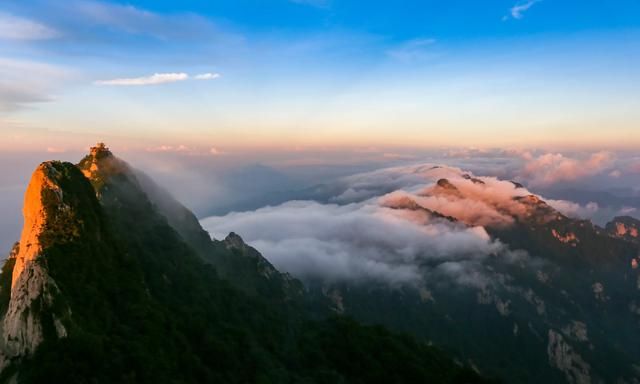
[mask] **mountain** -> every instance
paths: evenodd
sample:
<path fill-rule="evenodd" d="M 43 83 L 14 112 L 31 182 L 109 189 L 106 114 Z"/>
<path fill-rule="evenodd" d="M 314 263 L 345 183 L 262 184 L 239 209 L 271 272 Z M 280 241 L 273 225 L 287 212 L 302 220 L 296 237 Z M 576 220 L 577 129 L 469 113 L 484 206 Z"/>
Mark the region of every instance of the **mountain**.
<path fill-rule="evenodd" d="M 54 161 L 42 163 L 33 174 L 25 196 L 23 233 L 0 273 L 0 307 L 2 335 L 0 339 L 0 381 L 26 383 L 198 383 L 202 382 L 255 383 L 463 383 L 484 381 L 471 370 L 451 360 L 448 355 L 408 336 L 392 333 L 379 326 L 364 326 L 346 317 L 312 318 L 299 303 L 302 288 L 298 281 L 279 272 L 235 233 L 220 242 L 208 239 L 192 214 L 100 144 L 77 165 Z"/>
<path fill-rule="evenodd" d="M 609 235 L 613 237 L 623 239 L 640 245 L 640 220 L 634 218 L 629 216 L 620 216 L 613 219 L 613 220 L 606 224 L 605 229 Z"/>
<path fill-rule="evenodd" d="M 222 240 L 212 240 L 208 233 L 201 227 L 195 215 L 147 176 L 143 173 L 135 170 L 125 162 L 115 156 L 103 145 L 98 145 L 77 165 L 91 182 L 102 204 L 109 212 L 122 213 L 123 218 L 162 216 L 168 224 L 195 253 L 208 263 L 215 267 L 219 276 L 232 282 L 237 288 L 254 295 L 258 292 L 263 296 L 269 296 L 275 299 L 293 299 L 300 298 L 303 288 L 301 284 L 286 274 L 278 272 L 262 255 L 245 244 L 239 236 L 234 235 Z"/>
<path fill-rule="evenodd" d="M 363 322 L 383 324 L 447 349 L 485 374 L 499 377 L 510 383 L 629 383 L 640 382 L 640 346 L 637 335 L 640 318 L 640 272 L 637 268 L 639 251 L 636 234 L 639 222 L 631 218 L 617 218 L 604 229 L 588 221 L 568 217 L 540 197 L 527 191 L 521 184 L 468 174 L 456 169 L 444 170 L 439 167 L 418 167 L 419 182 L 427 186 L 381 195 L 382 208 L 394 210 L 395 215 L 439 228 L 470 228 L 485 232 L 498 250 L 487 257 L 461 257 L 441 263 L 435 257 L 424 257 L 418 266 L 422 280 L 397 286 L 379 282 L 317 281 L 310 283 L 310 295 L 315 297 L 317 309 L 349 315 Z M 413 177 L 414 170 L 403 169 L 390 175 L 381 171 L 378 178 L 363 174 L 353 178 L 365 192 L 381 190 L 385 193 L 402 178 Z M 370 180 L 382 179 L 389 184 L 378 187 L 371 184 Z M 432 183 L 426 182 L 431 175 L 435 177 Z M 360 193 L 352 189 L 352 196 Z"/>

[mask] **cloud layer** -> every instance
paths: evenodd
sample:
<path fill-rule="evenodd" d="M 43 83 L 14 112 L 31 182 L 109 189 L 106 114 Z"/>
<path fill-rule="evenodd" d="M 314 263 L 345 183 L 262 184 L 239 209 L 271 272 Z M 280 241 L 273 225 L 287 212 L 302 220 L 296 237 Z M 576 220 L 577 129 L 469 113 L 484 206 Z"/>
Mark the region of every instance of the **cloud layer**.
<path fill-rule="evenodd" d="M 0 12 L 0 39 L 19 40 L 41 40 L 54 38 L 60 35 L 58 31 L 43 24 L 30 20 L 12 15 L 4 12 Z"/>
<path fill-rule="evenodd" d="M 466 284 L 477 284 L 482 275 L 480 265 L 488 255 L 506 256 L 512 254 L 504 245 L 490 238 L 483 225 L 509 225 L 512 221 L 510 214 L 521 214 L 525 208 L 514 200 L 514 196 L 524 196 L 530 192 L 512 183 L 492 178 L 475 178 L 455 168 L 418 165 L 384 169 L 343 178 L 335 196 L 326 204 L 310 201 L 292 201 L 278 206 L 262 208 L 252 212 L 232 213 L 225 216 L 205 218 L 201 223 L 215 237 L 220 238 L 230 231 L 237 232 L 260 251 L 279 268 L 305 280 L 353 281 L 372 280 L 392 283 L 418 283 L 428 275 L 444 274 Z M 457 189 L 455 193 L 442 192 L 436 181 L 446 177 Z M 457 223 L 441 215 L 456 217 Z"/>
<path fill-rule="evenodd" d="M 540 186 L 546 186 L 565 181 L 572 181 L 601 173 L 612 165 L 615 158 L 613 154 L 605 151 L 601 151 L 590 155 L 585 159 L 578 159 L 566 157 L 559 153 L 547 153 L 537 157 L 529 155 L 525 155 L 527 162 L 522 170 L 522 177 L 528 180 L 529 185 Z"/>
<path fill-rule="evenodd" d="M 232 230 L 238 232 L 279 268 L 305 280 L 353 281 L 370 280 L 392 283 L 417 283 L 422 277 L 421 264 L 432 263 L 435 268 L 446 263 L 451 269 L 451 264 L 480 259 L 503 250 L 503 246 L 491 240 L 483 228 L 456 226 L 441 220 L 416 221 L 397 210 L 380 206 L 374 201 L 350 205 L 323 204 L 307 201 L 297 201 L 244 213 L 234 213 L 221 217 L 213 217 L 203 220 L 203 225 L 216 237 L 220 237 Z"/>
<path fill-rule="evenodd" d="M 28 104 L 47 101 L 53 99 L 52 91 L 56 87 L 70 76 L 68 72 L 61 68 L 43 63 L 26 60 L 17 60 L 8 58 L 0 57 L 0 113 L 13 111 L 21 108 Z"/>
<path fill-rule="evenodd" d="M 99 80 L 95 82 L 96 85 L 115 86 L 133 86 L 154 85 L 177 82 L 187 80 L 191 78 L 197 80 L 211 80 L 219 78 L 221 74 L 215 73 L 208 73 L 198 74 L 192 77 L 191 77 L 186 73 L 181 72 L 179 73 L 158 73 L 148 76 L 132 78 L 121 78 L 106 80 Z"/>

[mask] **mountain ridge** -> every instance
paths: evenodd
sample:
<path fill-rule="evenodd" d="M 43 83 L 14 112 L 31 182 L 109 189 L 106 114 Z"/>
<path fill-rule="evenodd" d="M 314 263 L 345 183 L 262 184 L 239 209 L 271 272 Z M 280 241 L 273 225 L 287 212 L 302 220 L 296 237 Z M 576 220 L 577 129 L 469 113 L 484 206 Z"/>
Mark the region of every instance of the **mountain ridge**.
<path fill-rule="evenodd" d="M 19 349 L 12 350 L 7 342 L 0 345 L 4 364 L 0 377 L 1 382 L 41 383 L 56 382 L 78 383 L 271 382 L 373 382 L 412 383 L 422 381 L 441 383 L 484 382 L 472 371 L 457 364 L 440 351 L 405 336 L 398 336 L 379 327 L 366 327 L 346 318 L 312 319 L 285 295 L 264 292 L 258 285 L 248 289 L 238 289 L 238 283 L 220 277 L 214 266 L 189 245 L 157 209 L 123 163 L 115 163 L 108 174 L 94 161 L 95 155 L 77 167 L 71 163 L 47 162 L 40 167 L 55 169 L 52 183 L 38 181 L 39 170 L 27 198 L 40 194 L 42 204 L 33 210 L 45 214 L 35 227 L 43 229 L 35 234 L 42 246 L 34 256 L 26 259 L 17 282 L 12 277 L 19 259 L 33 248 L 25 241 L 15 247 L 0 276 L 0 311 L 3 319 L 28 319 L 17 326 L 18 331 L 38 329 Z M 268 272 L 272 266 L 261 264 L 262 256 L 235 234 L 220 243 L 232 254 Z M 26 284 L 54 281 L 56 289 L 50 300 L 41 288 L 32 296 L 21 294 L 22 275 Z M 264 281 L 259 269 L 245 268 L 238 273 L 256 275 L 247 281 Z M 15 303 L 22 303 L 16 315 L 6 316 Z M 25 231 L 30 232 L 35 226 L 28 219 Z M 39 268 L 38 274 L 30 273 L 29 265 Z M 87 179 L 87 167 L 93 180 Z M 13 337 L 2 340 L 13 342 Z"/>
<path fill-rule="evenodd" d="M 98 143 L 78 165 L 91 182 L 103 204 L 111 209 L 117 209 L 128 197 L 126 193 L 112 194 L 113 190 L 123 191 L 136 189 L 142 191 L 149 202 L 165 218 L 167 222 L 202 259 L 214 266 L 221 277 L 227 279 L 246 292 L 255 295 L 259 290 L 263 296 L 267 291 L 276 300 L 284 298 L 295 300 L 300 298 L 303 285 L 285 273 L 278 272 L 259 252 L 252 251 L 239 236 L 235 238 L 235 244 L 230 246 L 229 239 L 215 240 L 202 227 L 194 214 L 146 175 L 136 170 L 118 158 L 102 143 Z"/>

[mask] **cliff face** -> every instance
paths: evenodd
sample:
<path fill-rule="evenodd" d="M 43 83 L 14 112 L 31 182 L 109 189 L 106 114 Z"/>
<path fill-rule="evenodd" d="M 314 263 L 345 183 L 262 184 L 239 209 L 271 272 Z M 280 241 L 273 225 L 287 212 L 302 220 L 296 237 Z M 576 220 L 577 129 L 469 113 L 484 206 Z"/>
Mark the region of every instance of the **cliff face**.
<path fill-rule="evenodd" d="M 55 295 L 59 293 L 57 285 L 48 273 L 46 261 L 43 257 L 46 234 L 55 215 L 54 210 L 64 211 L 70 209 L 63 203 L 63 192 L 58 184 L 59 178 L 63 176 L 58 168 L 63 165 L 50 162 L 41 164 L 34 172 L 25 195 L 23 211 L 24 223 L 17 254 L 13 255 L 15 262 L 12 273 L 8 307 L 2 322 L 2 341 L 1 348 L 3 367 L 8 360 L 32 354 L 43 340 L 43 325 L 39 315 L 40 311 L 52 306 Z M 58 337 L 65 337 L 67 332 L 61 321 L 54 316 L 55 331 Z"/>

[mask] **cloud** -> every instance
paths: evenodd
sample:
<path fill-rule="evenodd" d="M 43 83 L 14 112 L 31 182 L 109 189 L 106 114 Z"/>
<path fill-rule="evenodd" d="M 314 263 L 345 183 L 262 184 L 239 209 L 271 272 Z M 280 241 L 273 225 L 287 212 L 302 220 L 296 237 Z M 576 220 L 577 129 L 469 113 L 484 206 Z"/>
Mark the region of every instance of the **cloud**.
<path fill-rule="evenodd" d="M 411 40 L 410 40 L 386 52 L 387 56 L 402 62 L 409 63 L 426 60 L 435 57 L 435 54 L 428 49 L 435 44 L 436 40 L 432 38 L 420 38 Z"/>
<path fill-rule="evenodd" d="M 14 84 L 4 84 L 0 83 L 0 112 L 10 112 L 24 107 L 28 104 L 42 102 L 50 101 L 50 97 L 44 92 L 40 92 L 40 90 L 30 89 Z"/>
<path fill-rule="evenodd" d="M 597 202 L 590 202 L 585 205 L 580 205 L 580 204 L 565 200 L 561 200 L 545 199 L 548 204 L 566 216 L 573 218 L 582 219 L 591 219 L 599 212 L 600 208 Z"/>
<path fill-rule="evenodd" d="M 629 172 L 635 174 L 640 174 L 640 161 L 636 161 L 629 165 Z"/>
<path fill-rule="evenodd" d="M 93 83 L 97 85 L 110 86 L 133 86 L 154 85 L 178 82 L 190 79 L 197 80 L 213 80 L 222 76 L 218 73 L 208 73 L 198 74 L 192 77 L 186 73 L 181 72 L 179 73 L 158 73 L 148 76 L 133 78 L 119 78 L 107 80 L 98 80 Z"/>
<path fill-rule="evenodd" d="M 18 17 L 4 12 L 0 12 L 0 39 L 19 40 L 38 40 L 51 39 L 60 36 L 59 32 L 43 24 L 31 20 Z"/>
<path fill-rule="evenodd" d="M 147 150 L 149 152 L 187 152 L 192 150 L 190 148 L 186 146 L 181 144 L 176 146 L 170 145 L 163 145 L 151 147 L 148 147 Z"/>
<path fill-rule="evenodd" d="M 542 0 L 528 0 L 528 1 L 514 5 L 510 10 L 509 15 L 503 17 L 503 20 L 507 20 L 510 17 L 517 20 L 524 18 L 524 13 L 529 10 L 532 6 L 541 1 Z"/>
<path fill-rule="evenodd" d="M 66 149 L 57 147 L 50 147 L 52 146 L 46 148 L 46 150 L 47 153 L 62 153 L 66 152 Z"/>
<path fill-rule="evenodd" d="M 131 34 L 148 36 L 163 40 L 176 39 L 197 39 L 206 36 L 215 36 L 216 28 L 209 20 L 194 13 L 160 14 L 128 4 L 120 4 L 105 2 L 85 0 L 71 0 L 71 4 L 59 9 L 67 13 L 72 12 L 74 23 L 85 24 L 94 27 L 103 27 Z"/>
<path fill-rule="evenodd" d="M 525 216 L 528 207 L 514 198 L 530 194 L 527 190 L 512 183 L 491 177 L 475 177 L 456 168 L 421 164 L 409 166 L 388 168 L 346 177 L 338 181 L 337 186 L 327 188 L 335 194 L 328 198 L 329 203 L 306 201 L 291 201 L 281 205 L 205 219 L 201 223 L 215 237 L 219 238 L 231 231 L 237 232 L 258 249 L 279 268 L 307 281 L 321 279 L 333 281 L 350 280 L 373 280 L 394 284 L 423 282 L 425 276 L 444 275 L 461 284 L 483 285 L 483 263 L 487 257 L 494 256 L 520 262 L 522 258 L 499 242 L 491 239 L 484 227 L 510 225 L 517 215 Z M 443 189 L 436 181 L 446 177 L 455 189 Z M 454 217 L 454 222 L 442 215 Z"/>
<path fill-rule="evenodd" d="M 219 149 L 215 147 L 213 147 L 209 149 L 209 153 L 214 156 L 218 156 L 223 155 L 226 153 L 224 152 Z"/>
<path fill-rule="evenodd" d="M 198 74 L 194 76 L 194 79 L 199 80 L 211 80 L 219 78 L 221 75 L 217 73 L 204 73 L 202 74 Z"/>
<path fill-rule="evenodd" d="M 622 215 L 630 215 L 635 213 L 636 211 L 637 213 L 637 208 L 633 207 L 623 207 L 619 210 L 619 214 Z"/>
<path fill-rule="evenodd" d="M 381 206 L 372 200 L 364 203 L 340 206 L 335 204 L 323 204 L 307 201 L 293 201 L 279 206 L 262 208 L 252 212 L 234 213 L 225 216 L 205 218 L 202 223 L 214 237 L 220 237 L 232 230 L 242 235 L 250 244 L 258 249 L 277 267 L 307 281 L 319 279 L 333 281 L 352 281 L 373 280 L 392 284 L 420 282 L 424 272 L 420 268 L 425 263 L 431 263 L 434 270 L 441 265 L 482 259 L 487 256 L 504 250 L 503 245 L 491 240 L 483 228 L 458 226 L 439 220 L 419 222 L 407 218 L 400 211 Z"/>
<path fill-rule="evenodd" d="M 108 80 L 99 80 L 95 82 L 96 85 L 119 86 L 132 86 L 155 85 L 183 81 L 188 79 L 189 75 L 185 73 L 156 73 L 150 76 L 131 78 L 120 78 Z"/>
<path fill-rule="evenodd" d="M 59 84 L 70 77 L 70 73 L 62 68 L 38 62 L 27 60 L 19 60 L 0 57 L 0 112 L 11 112 L 25 107 L 29 104 L 50 101 L 52 98 L 52 94 Z"/>
<path fill-rule="evenodd" d="M 529 185 L 536 186 L 547 186 L 564 181 L 574 181 L 582 178 L 599 174 L 608 168 L 613 164 L 615 157 L 612 153 L 603 151 L 592 154 L 587 159 L 578 159 L 567 157 L 559 153 L 547 153 L 536 157 L 530 154 L 523 156 L 527 161 L 521 172 L 520 176 L 526 180 Z"/>
<path fill-rule="evenodd" d="M 427 185 L 423 187 L 410 187 L 392 192 L 381 197 L 382 204 L 386 206 L 416 211 L 424 209 L 453 218 L 469 226 L 504 227 L 514 223 L 515 218 L 525 218 L 530 211 L 530 206 L 518 199 L 532 194 L 526 189 L 510 181 L 500 180 L 494 177 L 481 177 L 447 166 L 428 169 L 424 174 Z"/>

